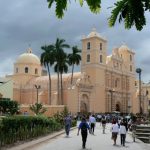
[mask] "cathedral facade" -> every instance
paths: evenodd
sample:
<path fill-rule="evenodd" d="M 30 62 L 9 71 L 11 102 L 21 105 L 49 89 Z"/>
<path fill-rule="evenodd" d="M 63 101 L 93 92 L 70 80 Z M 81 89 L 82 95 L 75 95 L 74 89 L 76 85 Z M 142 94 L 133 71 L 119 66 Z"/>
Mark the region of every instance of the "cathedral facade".
<path fill-rule="evenodd" d="M 60 104 L 66 105 L 72 113 L 81 112 L 89 112 L 100 113 L 118 111 L 124 113 L 131 113 L 129 112 L 138 113 L 138 108 L 136 104 L 136 100 L 135 77 L 135 66 L 134 57 L 135 53 L 125 45 L 123 45 L 118 48 L 113 49 L 111 55 L 107 55 L 107 40 L 101 37 L 94 28 L 89 35 L 82 38 L 82 51 L 81 72 L 74 72 L 73 84 L 70 84 L 71 77 L 70 73 L 63 75 L 63 102 Z M 29 48 L 26 53 L 21 54 L 18 58 L 14 64 L 14 74 L 8 77 L 13 79 L 13 99 L 17 101 L 22 104 L 32 104 L 38 101 L 44 104 L 49 104 L 49 81 L 48 76 L 43 73 L 41 64 L 40 60 L 37 56 L 33 54 L 31 49 Z M 51 100 L 50 105 L 60 105 L 57 94 L 57 76 L 52 74 Z"/>

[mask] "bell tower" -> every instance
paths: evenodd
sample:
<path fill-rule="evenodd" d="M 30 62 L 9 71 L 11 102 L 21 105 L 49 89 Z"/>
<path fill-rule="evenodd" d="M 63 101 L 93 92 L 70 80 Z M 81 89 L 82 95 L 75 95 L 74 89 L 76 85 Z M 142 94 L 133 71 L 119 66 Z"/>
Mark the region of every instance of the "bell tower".
<path fill-rule="evenodd" d="M 82 59 L 81 72 L 85 72 L 91 76 L 91 77 L 95 75 L 93 73 L 99 73 L 97 72 L 100 68 L 104 68 L 106 65 L 106 57 L 107 41 L 97 33 L 95 28 L 93 28 L 91 33 L 86 37 L 83 37 L 82 40 Z M 92 71 L 92 74 L 91 72 Z M 96 81 L 96 78 L 95 79 Z"/>
<path fill-rule="evenodd" d="M 88 36 L 82 38 L 82 57 L 81 72 L 85 72 L 89 77 L 92 83 L 92 85 L 94 85 L 95 96 L 93 98 L 90 103 L 92 108 L 91 110 L 93 111 L 96 110 L 100 112 L 105 112 L 105 107 L 102 106 L 105 106 L 105 75 L 106 63 L 106 59 L 107 55 L 106 54 L 107 44 L 107 40 L 105 39 L 97 33 L 95 27 Z"/>

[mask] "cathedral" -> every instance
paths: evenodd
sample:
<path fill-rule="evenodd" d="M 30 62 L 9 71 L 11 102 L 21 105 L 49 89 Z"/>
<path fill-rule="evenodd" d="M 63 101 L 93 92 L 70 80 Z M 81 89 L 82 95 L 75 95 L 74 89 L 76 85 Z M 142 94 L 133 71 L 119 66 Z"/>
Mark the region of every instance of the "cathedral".
<path fill-rule="evenodd" d="M 74 72 L 73 81 L 70 85 L 71 73 L 63 74 L 63 99 L 62 103 L 58 100 L 57 85 L 57 75 L 52 75 L 51 100 L 50 105 L 66 105 L 71 113 L 84 112 L 88 112 L 101 113 L 117 111 L 124 113 L 131 113 L 129 112 L 138 113 L 138 104 L 136 103 L 135 74 L 135 66 L 134 57 L 135 53 L 129 48 L 124 44 L 117 48 L 114 48 L 111 55 L 107 55 L 107 40 L 102 37 L 94 28 L 90 34 L 82 38 L 82 50 L 81 54 L 82 58 L 81 65 L 81 72 Z M 14 64 L 14 70 L 13 74 L 7 77 L 13 79 L 13 99 L 18 101 L 21 104 L 33 104 L 36 102 L 40 102 L 46 105 L 50 104 L 49 103 L 49 79 L 47 74 L 43 70 L 41 65 L 40 60 L 33 52 L 30 47 L 26 52 L 20 55 L 16 60 Z"/>

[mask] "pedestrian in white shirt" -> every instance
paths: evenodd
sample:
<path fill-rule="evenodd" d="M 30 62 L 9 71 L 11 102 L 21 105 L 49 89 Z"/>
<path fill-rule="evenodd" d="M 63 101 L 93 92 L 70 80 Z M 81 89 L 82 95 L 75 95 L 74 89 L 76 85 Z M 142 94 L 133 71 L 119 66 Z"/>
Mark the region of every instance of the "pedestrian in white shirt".
<path fill-rule="evenodd" d="M 126 134 L 126 128 L 123 122 L 122 124 L 121 122 L 120 127 L 120 135 L 121 145 L 125 146 L 125 142 Z"/>
<path fill-rule="evenodd" d="M 116 145 L 117 136 L 119 131 L 119 127 L 116 121 L 114 121 L 114 123 L 112 125 L 112 139 L 114 140 L 114 144 L 112 145 Z"/>
<path fill-rule="evenodd" d="M 94 134 L 95 124 L 96 124 L 96 120 L 93 114 L 91 117 L 90 115 L 89 122 L 92 134 Z"/>

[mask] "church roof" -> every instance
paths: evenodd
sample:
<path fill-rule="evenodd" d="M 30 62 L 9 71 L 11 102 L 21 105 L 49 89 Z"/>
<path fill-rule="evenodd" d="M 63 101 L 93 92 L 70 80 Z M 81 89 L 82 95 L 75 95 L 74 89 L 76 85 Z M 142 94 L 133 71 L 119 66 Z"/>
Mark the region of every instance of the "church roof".
<path fill-rule="evenodd" d="M 26 50 L 28 51 L 27 52 L 22 54 L 17 58 L 16 63 L 18 63 L 23 64 L 21 63 L 26 64 L 30 64 L 28 63 L 32 64 L 36 64 L 40 65 L 40 59 L 39 59 L 37 55 L 36 57 L 36 55 L 32 53 L 32 49 L 30 48 Z"/>
<path fill-rule="evenodd" d="M 48 82 L 49 78 L 48 76 L 42 76 L 38 77 L 31 81 L 34 82 L 44 82 L 42 83 Z M 67 73 L 69 74 L 63 74 L 63 80 L 65 81 L 66 80 L 70 80 L 71 76 L 71 73 Z M 73 77 L 74 78 L 79 78 L 81 76 L 81 72 L 74 72 Z M 57 80 L 57 75 L 55 74 L 56 75 L 51 75 L 51 79 L 54 81 L 55 80 Z"/>

